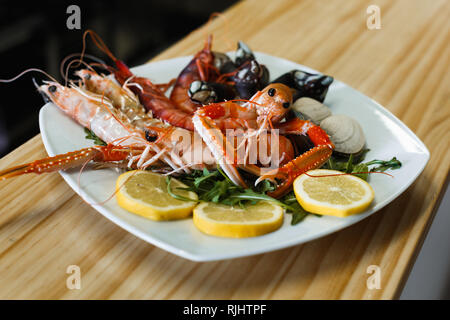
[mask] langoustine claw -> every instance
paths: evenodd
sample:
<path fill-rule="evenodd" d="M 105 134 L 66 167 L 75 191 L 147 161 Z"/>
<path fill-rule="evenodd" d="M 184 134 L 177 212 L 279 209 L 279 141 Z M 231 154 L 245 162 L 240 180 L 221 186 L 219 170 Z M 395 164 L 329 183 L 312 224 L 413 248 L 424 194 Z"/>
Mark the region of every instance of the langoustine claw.
<path fill-rule="evenodd" d="M 257 179 L 255 183 L 257 184 L 261 181 L 267 179 L 272 181 L 281 180 L 281 182 L 277 189 L 267 194 L 273 197 L 278 198 L 285 194 L 290 188 L 296 177 L 310 170 L 320 168 L 330 157 L 334 149 L 334 145 L 329 138 L 325 131 L 318 126 L 309 121 L 296 118 L 280 125 L 280 134 L 300 134 L 307 135 L 315 146 L 310 150 L 300 155 L 280 168 L 274 169 L 264 174 Z"/>
<path fill-rule="evenodd" d="M 288 192 L 295 178 L 308 171 L 319 168 L 329 159 L 332 153 L 332 149 L 325 145 L 320 145 L 304 153 L 287 164 L 278 169 L 274 169 L 264 174 L 257 179 L 256 184 L 263 180 L 267 179 L 273 181 L 278 178 L 281 182 L 280 185 L 273 191 L 268 193 L 268 195 L 275 198 L 279 198 Z"/>

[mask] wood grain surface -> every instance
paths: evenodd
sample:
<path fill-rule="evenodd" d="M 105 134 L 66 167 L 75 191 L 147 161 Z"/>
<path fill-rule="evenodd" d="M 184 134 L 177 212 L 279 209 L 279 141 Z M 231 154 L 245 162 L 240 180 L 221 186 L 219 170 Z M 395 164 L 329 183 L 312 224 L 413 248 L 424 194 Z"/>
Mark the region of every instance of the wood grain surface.
<path fill-rule="evenodd" d="M 58 173 L 24 176 L 0 182 L 0 299 L 217 299 L 389 299 L 398 297 L 421 245 L 448 182 L 450 159 L 450 77 L 449 68 L 450 48 L 450 1 L 444 0 L 295 1 L 250 0 L 241 2 L 226 11 L 224 16 L 196 31 L 155 58 L 159 60 L 194 53 L 201 48 L 205 33 L 211 32 L 215 34 L 214 46 L 216 50 L 231 50 L 239 38 L 248 43 L 251 48 L 300 63 L 334 76 L 379 102 L 396 115 L 424 141 L 431 153 L 431 160 L 422 174 L 412 186 L 386 208 L 354 226 L 310 243 L 266 254 L 220 262 L 196 263 L 175 256 L 138 239 L 106 219 L 74 194 Z M 0 169 L 47 156 L 39 135 L 0 160 Z M 366 8 L 373 3 L 381 8 L 381 30 L 368 30 Z M 68 265 L 78 265 L 81 269 L 81 290 L 69 290 L 66 286 Z M 369 290 L 366 285 L 368 265 L 378 265 L 381 269 L 381 289 Z"/>

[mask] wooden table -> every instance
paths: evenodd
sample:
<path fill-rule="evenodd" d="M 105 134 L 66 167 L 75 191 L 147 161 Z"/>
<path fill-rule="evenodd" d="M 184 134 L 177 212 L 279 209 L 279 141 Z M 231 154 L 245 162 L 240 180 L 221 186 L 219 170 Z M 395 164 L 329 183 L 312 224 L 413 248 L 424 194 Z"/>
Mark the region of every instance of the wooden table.
<path fill-rule="evenodd" d="M 431 152 L 431 159 L 424 172 L 405 193 L 380 212 L 349 228 L 310 243 L 266 254 L 220 262 L 196 263 L 177 257 L 136 238 L 109 221 L 81 200 L 57 174 L 23 176 L 0 183 L 0 298 L 53 299 L 122 299 L 230 299 L 389 299 L 398 297 L 420 248 L 448 182 L 450 160 L 449 143 L 450 115 L 449 30 L 450 2 L 446 0 L 292 1 L 249 0 L 237 4 L 225 12 L 224 19 L 216 19 L 208 26 L 194 32 L 154 59 L 159 60 L 193 53 L 200 48 L 206 31 L 215 33 L 215 50 L 232 50 L 228 45 L 242 38 L 255 50 L 286 58 L 314 68 L 345 82 L 381 103 L 409 126 L 425 143 Z M 39 135 L 0 160 L 0 169 L 47 156 Z M 381 30 L 369 30 L 366 26 L 366 8 L 373 3 L 381 8 Z M 66 286 L 68 265 L 78 265 L 81 269 L 81 290 L 69 290 Z M 381 289 L 367 289 L 368 265 L 379 265 L 381 272 Z"/>

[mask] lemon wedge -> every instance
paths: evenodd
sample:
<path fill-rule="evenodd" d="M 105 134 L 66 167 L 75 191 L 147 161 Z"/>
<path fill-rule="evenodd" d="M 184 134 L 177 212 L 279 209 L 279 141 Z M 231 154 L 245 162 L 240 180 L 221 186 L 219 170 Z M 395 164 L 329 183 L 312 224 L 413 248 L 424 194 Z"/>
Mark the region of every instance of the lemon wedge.
<path fill-rule="evenodd" d="M 210 202 L 199 204 L 194 210 L 193 217 L 194 225 L 201 231 L 209 235 L 224 237 L 240 238 L 258 236 L 277 230 L 283 224 L 283 208 L 270 202 L 261 201 L 253 205 L 248 205 L 242 208 L 238 206 L 228 206 Z"/>
<path fill-rule="evenodd" d="M 126 210 L 145 217 L 152 220 L 173 220 L 186 218 L 191 215 L 193 209 L 197 204 L 196 200 L 198 200 L 197 193 L 176 189 L 187 186 L 177 180 L 172 178 L 171 183 L 171 189 L 176 194 L 195 201 L 182 201 L 174 198 L 168 194 L 166 180 L 165 176 L 147 171 L 137 170 L 124 173 L 119 176 L 116 182 L 116 198 L 119 205 Z"/>
<path fill-rule="evenodd" d="M 333 170 L 319 169 L 308 171 L 308 175 L 304 174 L 298 177 L 294 182 L 293 186 L 296 197 L 301 206 L 306 210 L 310 212 L 322 215 L 328 215 L 340 217 L 345 217 L 362 212 L 370 205 L 374 198 L 374 192 L 370 185 L 365 181 L 353 175 L 342 175 L 342 172 Z M 322 176 L 324 175 L 336 175 L 325 177 L 310 177 L 313 176 Z"/>

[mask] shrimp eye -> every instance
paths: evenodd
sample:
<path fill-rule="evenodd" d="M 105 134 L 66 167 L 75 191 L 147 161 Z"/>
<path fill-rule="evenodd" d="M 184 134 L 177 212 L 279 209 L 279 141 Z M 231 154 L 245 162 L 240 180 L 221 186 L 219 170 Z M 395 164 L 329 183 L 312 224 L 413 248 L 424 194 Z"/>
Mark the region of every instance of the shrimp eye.
<path fill-rule="evenodd" d="M 49 92 L 53 93 L 56 92 L 57 88 L 55 85 L 52 85 L 48 87 Z"/>
<path fill-rule="evenodd" d="M 268 91 L 268 95 L 272 97 L 275 95 L 276 90 L 274 88 L 270 88 Z"/>
<path fill-rule="evenodd" d="M 147 141 L 152 142 L 156 141 L 157 140 L 157 136 L 156 136 L 152 134 L 147 130 L 145 130 L 145 137 Z"/>
<path fill-rule="evenodd" d="M 288 108 L 290 107 L 290 103 L 289 102 L 285 102 L 284 104 L 283 102 L 283 108 L 287 109 Z"/>

